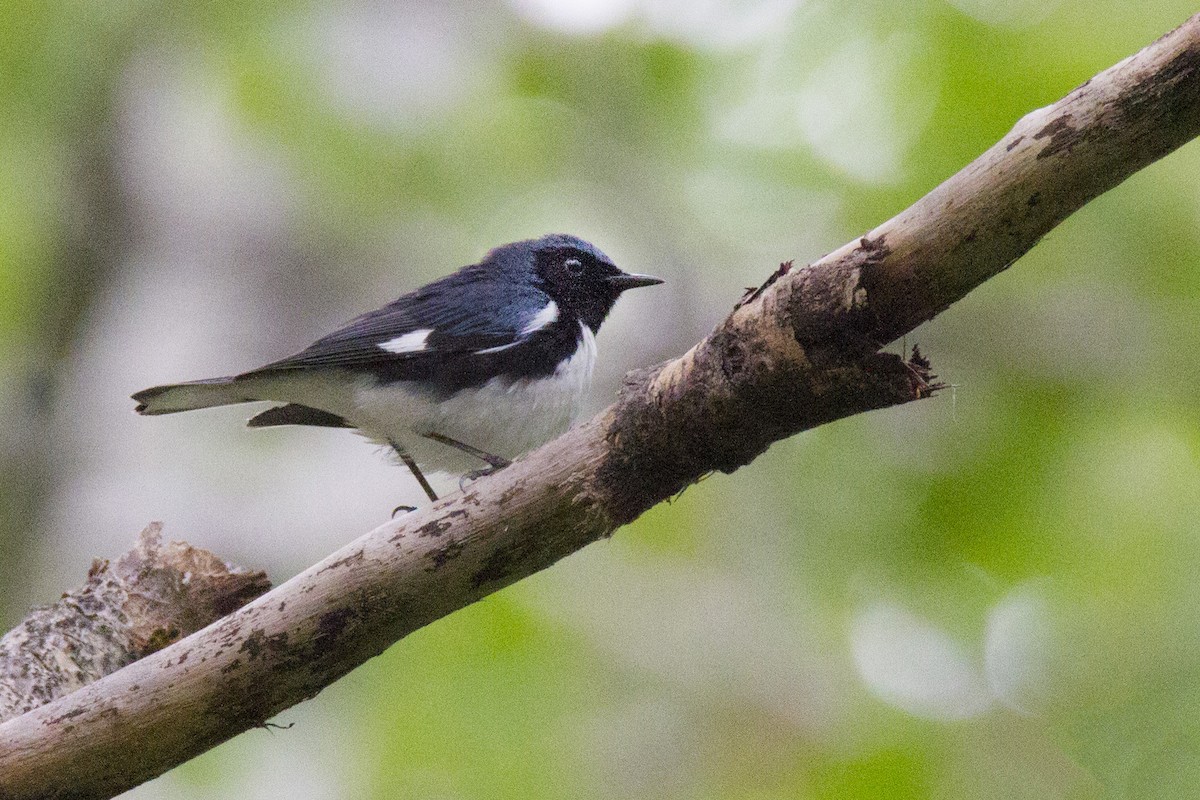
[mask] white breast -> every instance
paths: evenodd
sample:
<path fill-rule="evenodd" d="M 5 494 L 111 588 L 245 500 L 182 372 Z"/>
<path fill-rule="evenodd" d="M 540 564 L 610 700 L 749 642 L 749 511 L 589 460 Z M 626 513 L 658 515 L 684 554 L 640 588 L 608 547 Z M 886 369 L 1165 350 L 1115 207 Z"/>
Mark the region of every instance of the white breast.
<path fill-rule="evenodd" d="M 421 466 L 431 471 L 447 471 L 460 474 L 483 465 L 476 459 L 423 437 L 422 434 L 435 432 L 493 454 L 512 459 L 562 433 L 574 421 L 590 384 L 597 353 L 596 342 L 592 330 L 581 323 L 581 338 L 574 354 L 560 363 L 553 374 L 547 378 L 521 379 L 496 378 L 477 388 L 463 390 L 440 402 L 406 383 L 362 385 L 354 394 L 354 409 L 344 417 L 367 436 L 382 443 L 393 440 L 406 449 Z"/>

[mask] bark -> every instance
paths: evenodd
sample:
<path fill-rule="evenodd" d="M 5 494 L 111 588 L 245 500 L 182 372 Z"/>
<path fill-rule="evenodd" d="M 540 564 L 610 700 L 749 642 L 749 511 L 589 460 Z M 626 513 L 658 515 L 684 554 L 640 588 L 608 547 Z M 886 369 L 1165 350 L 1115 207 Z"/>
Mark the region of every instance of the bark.
<path fill-rule="evenodd" d="M 65 697 L 0 725 L 0 797 L 105 797 L 145 781 L 305 699 L 408 633 L 521 578 L 594 541 L 713 470 L 733 471 L 783 437 L 839 418 L 924 397 L 933 389 L 926 363 L 877 352 L 880 347 L 930 318 L 1015 261 L 1069 213 L 1200 133 L 1200 16 L 1099 75 L 1059 102 L 1025 116 L 999 143 L 899 216 L 806 268 L 783 265 L 708 336 L 677 360 L 630 376 L 618 402 L 588 422 L 463 492 L 378 528 L 225 619 Z"/>
<path fill-rule="evenodd" d="M 161 546 L 161 525 L 153 523 L 142 532 L 136 545 L 114 563 L 96 559 L 84 585 L 51 604 L 33 609 L 21 624 L 0 638 L 0 721 L 14 717 L 69 693 L 198 630 L 237 609 L 271 587 L 263 572 L 248 572 L 223 562 L 211 553 L 177 542 Z"/>

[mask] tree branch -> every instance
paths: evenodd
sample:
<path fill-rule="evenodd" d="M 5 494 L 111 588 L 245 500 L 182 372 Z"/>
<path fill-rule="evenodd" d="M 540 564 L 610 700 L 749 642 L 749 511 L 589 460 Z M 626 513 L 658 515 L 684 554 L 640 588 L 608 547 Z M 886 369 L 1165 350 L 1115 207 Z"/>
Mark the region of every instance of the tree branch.
<path fill-rule="evenodd" d="M 902 214 L 806 268 L 782 267 L 701 342 L 677 360 L 630 376 L 618 402 L 593 419 L 468 490 L 381 527 L 214 625 L 56 701 L 0 725 L 0 797 L 105 797 L 139 784 L 305 699 L 409 632 L 530 574 L 605 535 L 712 470 L 733 471 L 782 437 L 849 415 L 925 397 L 932 388 L 924 365 L 877 352 L 880 345 L 910 331 L 1010 264 L 1074 210 L 1200 133 L 1200 15 L 1137 54 L 1097 76 L 1054 105 L 1028 114 L 1004 139 Z"/>
<path fill-rule="evenodd" d="M 140 535 L 136 545 L 114 563 L 98 560 L 93 563 L 84 586 L 51 604 L 33 609 L 21 624 L 0 638 L 0 721 L 14 717 L 74 691 L 214 622 L 271 588 L 263 572 L 250 572 L 228 565 L 209 552 L 178 542 L 161 545 L 161 525 L 153 522 Z"/>

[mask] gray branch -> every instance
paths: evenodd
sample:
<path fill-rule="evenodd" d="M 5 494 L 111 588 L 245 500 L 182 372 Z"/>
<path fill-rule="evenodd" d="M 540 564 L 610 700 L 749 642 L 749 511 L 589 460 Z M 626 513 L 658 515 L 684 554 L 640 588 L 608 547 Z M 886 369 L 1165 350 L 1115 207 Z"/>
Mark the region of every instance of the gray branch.
<path fill-rule="evenodd" d="M 145 781 L 313 695 L 400 638 L 599 539 L 712 470 L 737 470 L 779 439 L 839 418 L 928 396 L 931 390 L 926 365 L 879 352 L 879 347 L 929 319 L 1011 264 L 1074 210 L 1200 133 L 1200 16 L 1089 81 L 1058 103 L 1025 116 L 1004 139 L 899 216 L 806 268 L 781 267 L 686 355 L 629 377 L 619 401 L 596 417 L 469 489 L 369 533 L 293 579 L 209 627 L 59 699 L 0 725 L 0 797 L 107 797 Z"/>

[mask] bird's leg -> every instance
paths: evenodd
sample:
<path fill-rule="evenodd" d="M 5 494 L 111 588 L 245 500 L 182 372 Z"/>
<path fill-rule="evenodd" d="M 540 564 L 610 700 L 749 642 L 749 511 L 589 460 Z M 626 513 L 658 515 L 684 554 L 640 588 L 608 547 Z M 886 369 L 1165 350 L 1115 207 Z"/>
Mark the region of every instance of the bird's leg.
<path fill-rule="evenodd" d="M 486 452 L 441 434 L 435 432 L 424 435 L 430 439 L 458 450 L 481 460 L 488 464 L 493 471 L 505 468 L 511 464 L 510 460 Z"/>
<path fill-rule="evenodd" d="M 462 489 L 466 481 L 474 480 L 491 474 L 510 465 L 510 460 L 491 454 L 441 434 L 434 432 L 425 434 L 427 438 L 458 450 L 481 460 L 488 464 L 488 467 L 468 472 L 460 478 L 460 490 Z"/>
<path fill-rule="evenodd" d="M 401 460 L 414 476 L 431 501 L 437 501 L 438 497 L 412 457 L 399 445 L 392 439 L 387 441 L 397 454 Z M 399 506 L 393 512 L 394 517 L 396 511 L 405 506 Z"/>

